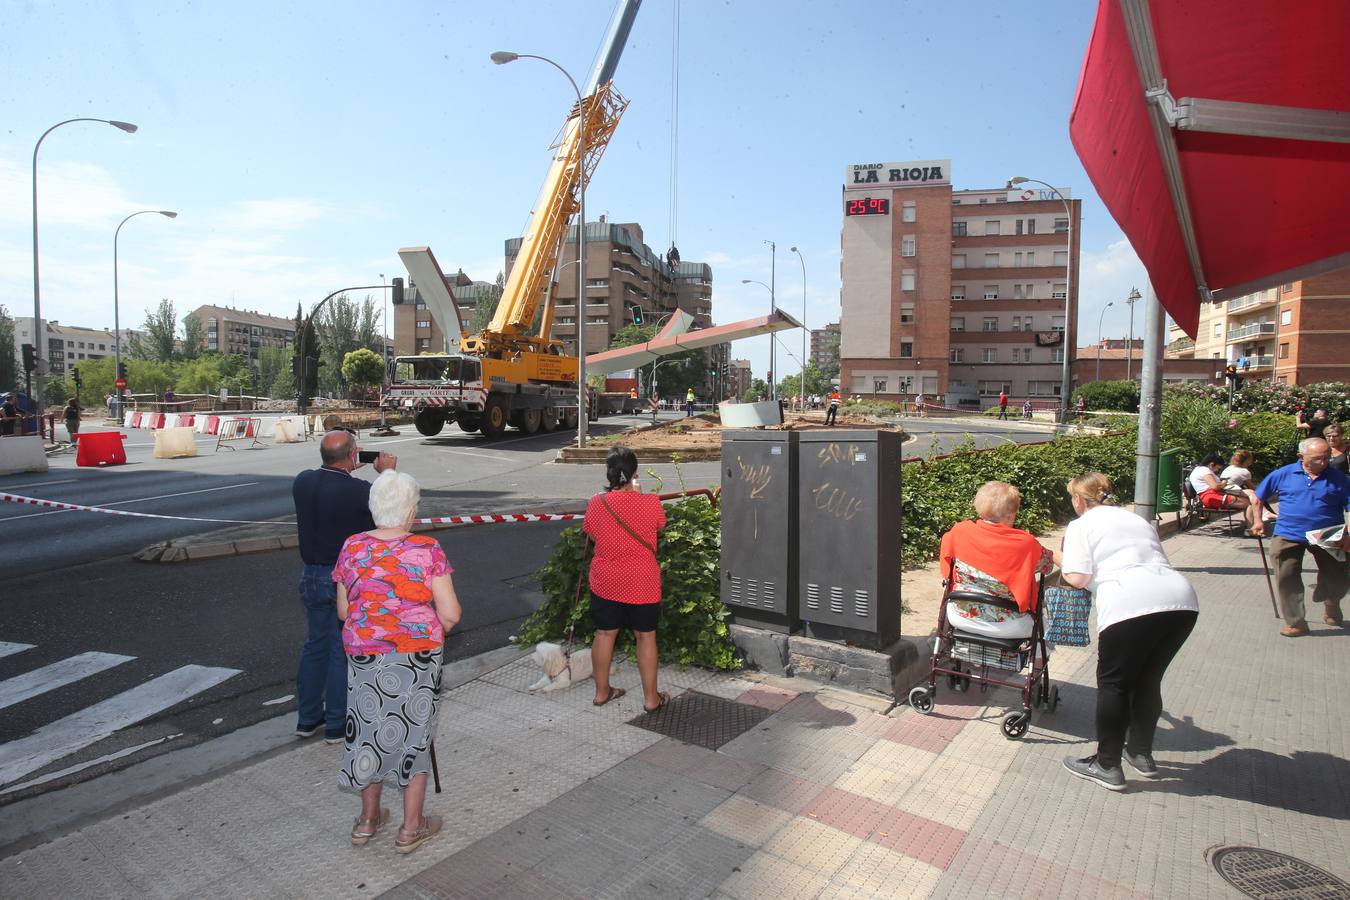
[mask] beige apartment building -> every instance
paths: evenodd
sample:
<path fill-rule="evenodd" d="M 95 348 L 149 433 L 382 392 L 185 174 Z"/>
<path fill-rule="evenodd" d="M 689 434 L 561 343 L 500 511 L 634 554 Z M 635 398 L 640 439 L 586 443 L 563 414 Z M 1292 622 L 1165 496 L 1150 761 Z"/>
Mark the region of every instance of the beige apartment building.
<path fill-rule="evenodd" d="M 831 371 L 837 368 L 840 358 L 840 323 L 831 323 L 820 329 L 812 329 L 810 333 L 810 362 L 825 371 Z"/>
<path fill-rule="evenodd" d="M 1069 190 L 1010 188 L 953 190 L 950 159 L 853 165 L 846 168 L 842 202 L 840 390 L 894 400 L 920 393 L 943 396 L 949 405 L 983 405 L 1004 391 L 1016 399 L 1046 400 L 1060 397 L 1063 355 L 1074 351 L 1065 336 L 1076 328 L 1080 201 L 1069 199 L 1074 225 L 1069 243 L 1070 219 L 1062 199 Z"/>
<path fill-rule="evenodd" d="M 1215 360 L 1217 370 L 1233 363 L 1244 376 L 1269 379 L 1289 385 L 1350 380 L 1350 353 L 1346 350 L 1350 335 L 1350 268 L 1289 283 L 1224 302 L 1202 304 L 1196 338 L 1192 339 L 1173 324 L 1169 329 L 1168 353 L 1184 358 Z"/>
<path fill-rule="evenodd" d="M 24 344 L 35 344 L 41 359 L 40 372 L 47 374 L 66 375 L 83 361 L 117 356 L 117 339 L 112 330 L 63 325 L 57 320 L 43 320 L 44 341 L 35 340 L 34 318 L 30 317 L 17 317 L 13 319 L 15 332 L 14 345 L 16 359 L 15 368 L 23 376 L 21 349 Z M 123 328 L 121 351 L 124 357 L 128 354 L 132 337 L 145 338 L 144 332 Z"/>
<path fill-rule="evenodd" d="M 256 362 L 261 348 L 285 348 L 291 346 L 295 338 L 295 324 L 293 319 L 225 306 L 204 305 L 189 313 L 201 323 L 205 336 L 205 349 L 227 355 L 240 355 Z"/>

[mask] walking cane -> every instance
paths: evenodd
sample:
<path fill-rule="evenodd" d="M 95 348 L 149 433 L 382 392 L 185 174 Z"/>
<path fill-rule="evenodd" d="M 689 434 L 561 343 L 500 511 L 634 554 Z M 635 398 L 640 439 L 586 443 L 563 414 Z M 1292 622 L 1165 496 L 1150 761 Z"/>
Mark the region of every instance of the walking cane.
<path fill-rule="evenodd" d="M 1269 570 L 1266 554 L 1264 547 L 1262 537 L 1256 537 L 1263 565 L 1263 570 L 1272 602 L 1272 606 L 1276 619 L 1281 618 L 1276 599 L 1275 591 Z"/>
<path fill-rule="evenodd" d="M 431 762 L 435 793 L 441 793 L 442 789 L 440 780 L 434 740 L 429 743 L 429 751 Z"/>

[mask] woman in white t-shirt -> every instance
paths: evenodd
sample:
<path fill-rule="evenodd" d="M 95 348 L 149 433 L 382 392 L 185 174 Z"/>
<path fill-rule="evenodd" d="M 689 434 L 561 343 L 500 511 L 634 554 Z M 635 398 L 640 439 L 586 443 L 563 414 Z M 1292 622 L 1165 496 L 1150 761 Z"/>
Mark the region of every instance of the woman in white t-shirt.
<path fill-rule="evenodd" d="M 1162 711 L 1161 682 L 1169 664 L 1193 630 L 1198 614 L 1198 600 L 1190 583 L 1170 565 L 1152 523 L 1113 505 L 1110 481 L 1103 474 L 1093 472 L 1077 477 L 1067 485 L 1077 519 L 1069 524 L 1064 535 L 1062 578 L 1068 585 L 1091 590 L 1096 608 L 1098 648 L 1096 725 L 1098 742 L 1097 754 L 1084 759 L 1066 758 L 1063 763 L 1072 773 L 1115 791 L 1125 789 L 1122 758 L 1141 776 L 1154 777 L 1158 771 L 1152 756 L 1155 730 Z"/>

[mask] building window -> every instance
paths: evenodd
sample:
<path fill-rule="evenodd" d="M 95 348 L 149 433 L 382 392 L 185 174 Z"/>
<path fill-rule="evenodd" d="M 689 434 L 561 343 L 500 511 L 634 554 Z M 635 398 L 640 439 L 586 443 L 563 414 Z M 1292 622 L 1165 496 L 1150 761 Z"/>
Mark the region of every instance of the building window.
<path fill-rule="evenodd" d="M 950 330 L 954 332 L 965 332 L 965 321 L 964 317 L 950 317 Z"/>
<path fill-rule="evenodd" d="M 1017 332 L 1021 330 L 1021 316 L 1013 316 L 1011 322 L 1011 331 Z"/>
<path fill-rule="evenodd" d="M 1066 218 L 1055 218 L 1054 223 L 1054 231 L 1057 233 L 1067 233 L 1070 221 Z"/>
<path fill-rule="evenodd" d="M 966 254 L 954 254 L 952 258 L 952 269 L 962 269 L 966 268 Z"/>
<path fill-rule="evenodd" d="M 953 300 L 965 300 L 965 285 L 952 285 L 950 293 L 950 298 Z"/>
<path fill-rule="evenodd" d="M 987 220 L 985 223 L 985 235 L 987 236 L 1000 235 L 1000 220 Z"/>
<path fill-rule="evenodd" d="M 1015 220 L 1015 232 L 1018 236 L 1023 234 L 1024 225 L 1023 220 L 1019 218 L 1020 219 Z"/>
<path fill-rule="evenodd" d="M 908 341 L 902 341 L 900 344 L 900 358 L 913 358 L 913 343 Z"/>
<path fill-rule="evenodd" d="M 1028 251 L 1026 255 L 1026 265 L 1029 267 L 1036 265 L 1035 258 L 1035 251 Z"/>
<path fill-rule="evenodd" d="M 1036 221 L 1033 217 L 1026 220 L 1026 234 L 1031 235 L 1036 234 Z"/>
<path fill-rule="evenodd" d="M 902 272 L 901 277 L 901 291 L 915 291 L 915 275 L 913 270 L 907 270 Z"/>
<path fill-rule="evenodd" d="M 983 363 L 992 363 L 997 362 L 997 352 L 996 348 L 983 348 L 981 352 Z"/>
<path fill-rule="evenodd" d="M 1051 316 L 1051 331 L 1061 332 L 1065 331 L 1065 318 L 1062 316 Z"/>
<path fill-rule="evenodd" d="M 1051 363 L 1062 363 L 1064 359 L 1064 355 L 1065 351 L 1063 347 L 1056 347 L 1051 349 Z M 1028 349 L 1028 355 L 1030 352 Z"/>
<path fill-rule="evenodd" d="M 985 332 L 996 332 L 999 330 L 997 317 L 984 317 L 983 321 L 982 330 Z"/>
<path fill-rule="evenodd" d="M 1067 283 L 1057 283 L 1052 285 L 1052 299 L 1062 300 L 1067 298 Z"/>
<path fill-rule="evenodd" d="M 988 300 L 994 300 L 999 299 L 999 289 L 997 285 L 985 285 L 983 291 L 983 299 Z"/>
<path fill-rule="evenodd" d="M 1285 293 L 1290 293 L 1293 291 L 1294 287 L 1293 283 L 1287 283 L 1282 286 L 1281 290 Z"/>
<path fill-rule="evenodd" d="M 1033 284 L 1026 284 L 1024 293 L 1026 299 L 1033 299 L 1035 296 L 1035 290 Z"/>
<path fill-rule="evenodd" d="M 1019 251 L 1014 253 L 1014 267 L 1019 268 L 1023 266 L 1023 253 Z"/>
<path fill-rule="evenodd" d="M 1280 324 L 1286 326 L 1292 324 L 1292 310 L 1282 310 L 1280 318 Z"/>
<path fill-rule="evenodd" d="M 431 324 L 431 320 L 419 320 L 415 323 L 417 328 L 430 328 Z"/>
<path fill-rule="evenodd" d="M 608 286 L 609 282 L 605 279 L 590 279 L 586 281 L 586 288 L 603 288 Z"/>
<path fill-rule="evenodd" d="M 959 363 L 963 362 L 963 358 L 964 352 L 963 348 L 949 348 L 949 363 Z"/>
<path fill-rule="evenodd" d="M 417 346 L 419 350 L 425 350 L 429 349 L 430 345 L 430 338 L 421 338 L 417 340 Z"/>
<path fill-rule="evenodd" d="M 1289 343 L 1279 343 L 1278 355 L 1280 359 L 1285 359 L 1289 358 Z"/>
<path fill-rule="evenodd" d="M 914 236 L 905 236 L 902 240 L 901 255 L 904 257 L 914 257 L 916 252 L 916 242 Z"/>
<path fill-rule="evenodd" d="M 415 307 L 419 310 L 426 309 L 427 307 L 425 302 L 419 299 L 416 303 Z"/>
<path fill-rule="evenodd" d="M 999 268 L 999 254 L 995 252 L 993 253 L 984 253 L 984 262 L 983 264 L 985 268 Z"/>
<path fill-rule="evenodd" d="M 1019 283 L 1013 285 L 1013 299 L 1023 299 L 1023 285 Z"/>
<path fill-rule="evenodd" d="M 913 304 L 902 304 L 900 311 L 900 322 L 903 324 L 909 324 L 914 322 L 914 308 Z"/>
<path fill-rule="evenodd" d="M 1054 251 L 1053 256 L 1053 265 L 1058 266 L 1068 266 L 1068 251 Z"/>
<path fill-rule="evenodd" d="M 916 221 L 916 201 L 904 201 L 902 208 L 902 222 L 912 223 Z"/>
<path fill-rule="evenodd" d="M 888 392 L 888 379 L 884 377 L 873 379 L 873 393 L 884 393 Z"/>
<path fill-rule="evenodd" d="M 1222 336 L 1222 323 L 1214 323 L 1213 327 L 1212 336 L 1218 338 Z"/>
<path fill-rule="evenodd" d="M 953 221 L 952 228 L 953 236 L 962 237 L 967 236 L 967 223 L 964 221 Z"/>

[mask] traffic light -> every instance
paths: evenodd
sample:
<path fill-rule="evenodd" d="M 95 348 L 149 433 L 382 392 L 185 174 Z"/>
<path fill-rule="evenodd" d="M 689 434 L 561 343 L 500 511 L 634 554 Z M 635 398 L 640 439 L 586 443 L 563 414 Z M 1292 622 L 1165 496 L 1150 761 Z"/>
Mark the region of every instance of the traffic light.
<path fill-rule="evenodd" d="M 126 366 L 125 362 L 119 362 L 117 365 L 117 378 L 122 379 L 126 379 Z"/>
<path fill-rule="evenodd" d="M 394 277 L 391 282 L 392 288 L 392 297 L 391 301 L 393 305 L 402 305 L 405 301 L 405 286 L 404 279 L 400 277 Z"/>
<path fill-rule="evenodd" d="M 25 373 L 31 373 L 37 369 L 37 360 L 36 349 L 33 344 L 22 344 L 22 360 Z"/>
<path fill-rule="evenodd" d="M 303 370 L 303 357 L 297 354 L 292 357 L 292 374 L 297 380 L 301 378 Z"/>
<path fill-rule="evenodd" d="M 1230 381 L 1232 386 L 1235 390 L 1241 388 L 1243 384 L 1243 378 L 1238 372 L 1236 365 L 1228 364 L 1224 372 L 1224 377 Z"/>
<path fill-rule="evenodd" d="M 72 380 L 74 385 L 78 388 L 82 386 L 82 380 L 78 366 L 72 368 Z"/>
<path fill-rule="evenodd" d="M 643 312 L 640 306 L 633 306 L 632 308 L 633 324 L 638 325 L 643 325 Z"/>

